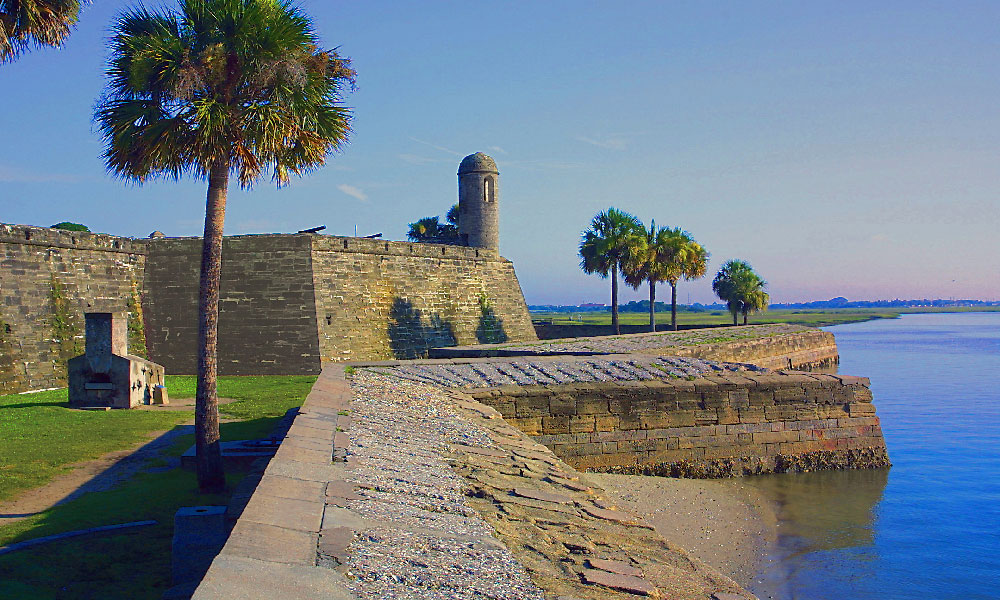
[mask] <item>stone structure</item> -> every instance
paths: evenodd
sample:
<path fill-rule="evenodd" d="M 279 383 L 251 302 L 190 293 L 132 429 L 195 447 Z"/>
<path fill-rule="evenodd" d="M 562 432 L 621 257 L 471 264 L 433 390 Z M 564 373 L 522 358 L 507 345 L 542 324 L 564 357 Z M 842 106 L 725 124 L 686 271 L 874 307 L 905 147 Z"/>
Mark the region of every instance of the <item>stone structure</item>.
<path fill-rule="evenodd" d="M 128 353 L 126 315 L 107 312 L 87 312 L 85 316 L 85 354 L 68 360 L 69 402 L 72 407 L 94 407 L 131 408 L 155 403 L 154 389 L 164 384 L 164 367 Z"/>
<path fill-rule="evenodd" d="M 494 159 L 482 153 L 476 153 L 463 158 L 458 171 L 459 193 L 459 233 L 464 245 L 490 249 L 499 253 L 499 175 Z"/>
<path fill-rule="evenodd" d="M 452 358 L 574 355 L 583 356 L 624 353 L 658 356 L 690 357 L 718 361 L 749 363 L 765 368 L 810 370 L 831 368 L 839 363 L 839 355 L 835 339 L 832 333 L 805 326 L 786 324 L 768 324 L 734 327 L 706 328 L 652 333 L 648 332 L 588 337 L 593 335 L 547 339 L 536 324 L 541 342 L 444 347 L 430 351 L 430 358 Z M 591 331 L 591 326 L 560 326 L 567 330 L 579 328 L 581 332 Z"/>
<path fill-rule="evenodd" d="M 867 378 L 819 374 L 759 374 L 743 372 L 682 379 L 576 384 L 560 386 L 506 386 L 468 391 L 472 397 L 496 409 L 504 418 L 576 468 L 620 473 L 690 477 L 722 477 L 764 473 L 853 468 L 874 468 L 890 466 Z"/>
<path fill-rule="evenodd" d="M 131 350 L 135 355 L 142 356 L 145 352 L 141 336 L 142 326 L 140 296 L 145 264 L 145 244 L 140 241 L 99 234 L 0 224 L 0 394 L 66 385 L 67 360 L 84 352 L 84 313 L 100 308 L 128 312 Z"/>

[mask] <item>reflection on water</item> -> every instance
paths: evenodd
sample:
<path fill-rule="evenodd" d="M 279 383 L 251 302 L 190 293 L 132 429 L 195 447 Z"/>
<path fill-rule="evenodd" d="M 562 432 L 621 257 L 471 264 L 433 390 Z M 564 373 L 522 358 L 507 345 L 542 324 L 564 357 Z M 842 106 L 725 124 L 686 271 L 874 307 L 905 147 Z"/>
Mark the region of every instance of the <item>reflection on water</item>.
<path fill-rule="evenodd" d="M 881 499 L 888 480 L 888 469 L 850 471 L 827 471 L 808 473 L 769 475 L 747 478 L 743 481 L 777 503 L 776 511 L 782 537 L 799 537 L 812 550 L 826 550 L 874 544 L 873 522 L 875 517 L 874 509 Z"/>
<path fill-rule="evenodd" d="M 772 503 L 777 521 L 777 539 L 771 541 L 764 571 L 750 587 L 760 598 L 816 598 L 815 592 L 803 593 L 806 588 L 825 587 L 814 571 L 818 565 L 822 570 L 847 567 L 854 571 L 853 577 L 861 577 L 873 567 L 873 561 L 864 559 L 864 554 L 874 551 L 876 508 L 881 500 L 888 481 L 889 469 L 850 471 L 828 471 L 808 473 L 767 475 L 744 478 L 741 483 L 759 492 L 762 498 Z M 836 565 L 849 556 L 852 565 Z"/>
<path fill-rule="evenodd" d="M 948 599 L 977 600 L 1000 599 L 1000 447 L 1000 314 L 996 313 L 918 315 L 833 327 L 841 357 L 841 373 L 869 376 L 893 468 L 887 470 L 808 473 L 745 478 L 742 482 L 775 504 L 778 534 L 762 573 L 751 589 L 761 597 L 785 600 L 901 600 Z"/>

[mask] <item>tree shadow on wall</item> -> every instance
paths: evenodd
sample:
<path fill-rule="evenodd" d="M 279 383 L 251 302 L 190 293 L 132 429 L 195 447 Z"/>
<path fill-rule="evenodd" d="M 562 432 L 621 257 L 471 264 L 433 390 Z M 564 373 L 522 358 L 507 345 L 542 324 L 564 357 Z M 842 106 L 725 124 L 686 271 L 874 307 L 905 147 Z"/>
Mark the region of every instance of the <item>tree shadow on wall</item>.
<path fill-rule="evenodd" d="M 437 314 L 432 314 L 425 319 L 423 312 L 413 306 L 412 302 L 402 298 L 395 298 L 391 309 L 388 330 L 390 345 L 394 356 L 399 359 L 409 359 L 426 357 L 431 348 L 457 345 L 451 324 L 446 322 Z"/>
<path fill-rule="evenodd" d="M 502 343 L 508 341 L 508 337 L 505 330 L 502 318 L 498 316 L 495 310 L 485 296 L 480 296 L 479 301 L 481 314 L 479 320 L 479 324 L 476 330 L 476 337 L 479 343 L 484 344 L 493 344 Z"/>

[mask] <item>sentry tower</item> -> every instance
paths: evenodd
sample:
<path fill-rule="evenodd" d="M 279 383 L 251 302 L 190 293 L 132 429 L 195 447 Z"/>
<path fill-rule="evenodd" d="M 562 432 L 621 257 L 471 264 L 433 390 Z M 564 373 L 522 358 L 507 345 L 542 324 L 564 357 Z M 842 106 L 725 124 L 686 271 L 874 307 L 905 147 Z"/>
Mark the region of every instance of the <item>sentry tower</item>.
<path fill-rule="evenodd" d="M 459 233 L 464 244 L 471 247 L 482 247 L 499 251 L 499 174 L 494 160 L 487 155 L 479 152 L 463 158 L 458 169 L 459 195 Z"/>

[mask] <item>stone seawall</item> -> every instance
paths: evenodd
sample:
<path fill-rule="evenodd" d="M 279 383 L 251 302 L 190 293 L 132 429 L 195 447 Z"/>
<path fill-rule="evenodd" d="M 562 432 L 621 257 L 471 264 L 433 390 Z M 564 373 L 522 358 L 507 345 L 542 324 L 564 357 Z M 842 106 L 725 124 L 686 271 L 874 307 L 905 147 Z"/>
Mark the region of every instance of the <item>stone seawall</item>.
<path fill-rule="evenodd" d="M 680 380 L 625 381 L 552 385 L 506 386 L 468 391 L 472 397 L 496 409 L 510 422 L 576 468 L 608 472 L 689 477 L 723 477 L 749 474 L 841 468 L 870 468 L 890 465 L 867 378 L 814 374 L 769 374 L 739 373 Z"/>
<path fill-rule="evenodd" d="M 84 311 L 124 310 L 129 312 L 130 349 L 134 354 L 145 355 L 142 340 L 142 319 L 139 300 L 145 265 L 145 246 L 140 242 L 106 235 L 0 224 L 0 394 L 66 385 L 66 360 L 83 351 Z"/>
<path fill-rule="evenodd" d="M 819 330 L 812 330 L 777 336 L 676 347 L 669 350 L 670 355 L 700 358 L 708 360 L 749 363 L 769 369 L 818 369 L 832 367 L 839 363 L 839 354 L 833 333 Z"/>

